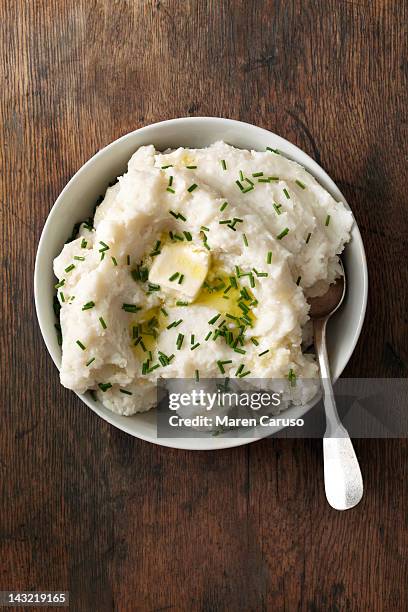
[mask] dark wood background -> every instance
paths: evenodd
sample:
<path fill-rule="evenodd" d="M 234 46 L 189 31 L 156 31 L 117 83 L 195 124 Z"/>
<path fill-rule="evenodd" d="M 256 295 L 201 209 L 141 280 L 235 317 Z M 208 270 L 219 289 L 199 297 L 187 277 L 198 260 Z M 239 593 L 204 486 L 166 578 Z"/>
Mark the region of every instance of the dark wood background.
<path fill-rule="evenodd" d="M 407 211 L 408 3 L 400 0 L 238 0 L 224 1 L 0 0 L 0 79 L 1 165 L 0 169 L 2 292 L 0 469 L 1 473 L 0 589 L 69 589 L 72 611 L 278 611 L 406 610 L 408 606 L 408 460 L 406 440 L 356 440 L 355 445 L 365 479 L 365 497 L 359 506 L 344 514 L 327 507 L 323 486 L 320 440 L 265 440 L 247 447 L 211 453 L 170 450 L 139 441 L 107 425 L 61 385 L 37 326 L 33 298 L 33 266 L 39 236 L 53 202 L 69 178 L 96 151 L 124 133 L 154 121 L 185 115 L 213 115 L 240 119 L 273 130 L 303 148 L 323 166 L 339 185 L 354 210 L 367 250 L 370 279 L 370 299 L 363 333 L 345 374 L 354 377 L 406 377 L 408 366 L 407 303 Z"/>

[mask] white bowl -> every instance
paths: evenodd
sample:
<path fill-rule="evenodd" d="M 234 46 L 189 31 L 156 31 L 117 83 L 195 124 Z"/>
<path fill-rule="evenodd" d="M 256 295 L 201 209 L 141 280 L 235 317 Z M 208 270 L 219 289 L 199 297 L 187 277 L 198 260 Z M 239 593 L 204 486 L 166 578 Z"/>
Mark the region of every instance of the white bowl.
<path fill-rule="evenodd" d="M 150 125 L 123 136 L 103 149 L 90 159 L 73 177 L 60 194 L 49 215 L 43 230 L 38 248 L 35 269 L 34 286 L 36 309 L 41 331 L 48 350 L 58 369 L 61 361 L 61 349 L 58 344 L 54 326 L 53 300 L 55 279 L 53 272 L 53 259 L 59 254 L 75 223 L 83 220 L 92 213 L 96 198 L 105 192 L 109 182 L 125 172 L 128 160 L 137 148 L 143 145 L 154 144 L 157 150 L 180 147 L 205 147 L 220 139 L 236 147 L 263 151 L 266 146 L 279 149 L 284 155 L 302 164 L 337 200 L 346 201 L 335 184 L 321 167 L 305 153 L 286 140 L 266 130 L 249 124 L 227 119 L 207 117 L 174 119 Z M 352 355 L 360 333 L 366 310 L 368 283 L 366 257 L 359 229 L 354 222 L 350 243 L 346 246 L 343 259 L 347 274 L 348 290 L 344 304 L 330 322 L 328 329 L 328 349 L 333 380 L 338 378 Z M 156 433 L 155 410 L 127 418 L 114 414 L 92 399 L 89 394 L 78 395 L 82 401 L 109 423 L 130 434 L 147 441 L 176 448 L 206 450 L 234 447 L 259 439 L 262 434 L 247 438 L 226 437 L 158 439 Z M 288 418 L 300 418 L 311 406 L 290 408 L 284 416 Z"/>

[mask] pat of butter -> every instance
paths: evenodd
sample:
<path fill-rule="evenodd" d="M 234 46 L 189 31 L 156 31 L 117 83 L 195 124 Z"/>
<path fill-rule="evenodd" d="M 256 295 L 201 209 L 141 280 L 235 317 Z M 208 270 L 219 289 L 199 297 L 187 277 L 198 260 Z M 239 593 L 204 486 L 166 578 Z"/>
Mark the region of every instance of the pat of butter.
<path fill-rule="evenodd" d="M 149 281 L 160 286 L 165 291 L 177 297 L 179 296 L 190 301 L 194 300 L 198 293 L 207 275 L 209 268 L 209 262 L 210 258 L 207 250 L 201 247 L 190 244 L 182 243 L 163 245 L 160 255 L 154 257 L 154 261 L 149 273 Z"/>

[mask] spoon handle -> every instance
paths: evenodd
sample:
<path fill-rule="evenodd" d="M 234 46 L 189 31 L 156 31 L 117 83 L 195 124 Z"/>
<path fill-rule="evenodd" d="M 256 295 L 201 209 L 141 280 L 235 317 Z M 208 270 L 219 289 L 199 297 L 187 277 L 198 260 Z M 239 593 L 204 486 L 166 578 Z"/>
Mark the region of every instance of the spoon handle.
<path fill-rule="evenodd" d="M 315 319 L 314 324 L 314 341 L 320 368 L 320 373 L 323 390 L 323 396 L 326 418 L 326 430 L 323 442 L 325 491 L 327 500 L 332 507 L 338 510 L 344 510 L 352 508 L 361 500 L 363 493 L 363 482 L 360 467 L 351 440 L 347 431 L 341 423 L 336 406 L 331 382 L 331 378 L 326 345 L 326 327 L 327 319 Z"/>

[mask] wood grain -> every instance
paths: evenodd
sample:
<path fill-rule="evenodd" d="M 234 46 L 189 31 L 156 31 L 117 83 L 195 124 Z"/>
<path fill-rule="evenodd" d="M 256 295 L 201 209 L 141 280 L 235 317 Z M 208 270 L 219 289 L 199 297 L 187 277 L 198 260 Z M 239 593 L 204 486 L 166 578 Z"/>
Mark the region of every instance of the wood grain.
<path fill-rule="evenodd" d="M 189 453 L 157 447 L 126 436 L 102 421 L 61 385 L 35 321 L 32 278 L 37 241 L 53 201 L 72 174 L 96 151 L 124 133 L 154 121 L 188 114 L 232 117 L 271 129 L 300 146 L 316 159 L 337 182 L 353 208 L 367 249 L 370 280 L 370 299 L 363 334 L 345 373 L 349 376 L 406 377 L 408 368 L 407 296 L 407 211 L 408 3 L 403 0 L 247 0 L 133 1 L 91 0 L 0 0 L 0 135 L 1 291 L 1 444 L 0 589 L 69 589 L 72 610 L 202 611 L 327 610 L 397 611 L 408 609 L 407 525 L 408 481 L 407 441 L 355 441 L 367 488 L 361 505 L 343 515 L 329 508 L 324 498 L 320 441 L 266 440 L 248 447 L 213 453 Z"/>

